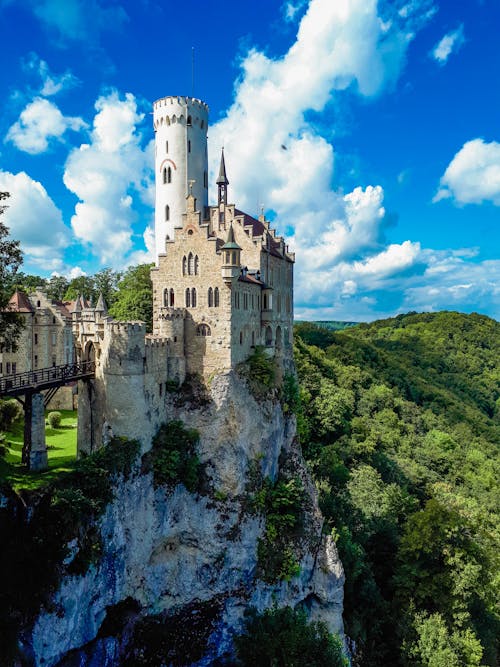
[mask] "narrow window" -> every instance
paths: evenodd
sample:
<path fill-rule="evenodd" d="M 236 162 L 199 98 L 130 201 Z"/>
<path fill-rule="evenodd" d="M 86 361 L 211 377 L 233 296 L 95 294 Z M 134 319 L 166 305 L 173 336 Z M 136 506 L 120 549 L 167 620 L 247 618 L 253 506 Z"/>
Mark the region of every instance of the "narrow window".
<path fill-rule="evenodd" d="M 168 155 L 169 151 L 169 143 L 170 142 L 166 141 L 166 152 Z"/>
<path fill-rule="evenodd" d="M 38 357 L 36 354 L 34 357 L 34 368 L 38 368 Z"/>
<path fill-rule="evenodd" d="M 6 362 L 6 374 L 9 375 L 10 375 L 11 371 L 11 366 L 10 362 Z"/>
<path fill-rule="evenodd" d="M 55 316 L 53 316 L 52 321 L 53 325 L 54 324 L 56 323 L 56 319 Z"/>
<path fill-rule="evenodd" d="M 214 305 L 215 307 L 219 307 L 219 289 L 217 286 L 214 291 Z"/>
<path fill-rule="evenodd" d="M 163 294 L 163 304 L 166 308 L 168 305 L 168 288 L 165 288 Z"/>
<path fill-rule="evenodd" d="M 165 221 L 169 221 L 170 219 L 170 210 L 169 205 L 166 205 L 165 208 Z"/>
<path fill-rule="evenodd" d="M 233 251 L 232 254 L 232 264 L 235 265 L 236 265 L 236 252 Z"/>
<path fill-rule="evenodd" d="M 209 326 L 204 323 L 197 326 L 196 335 L 199 336 L 204 337 L 211 336 L 211 330 Z"/>
<path fill-rule="evenodd" d="M 167 170 L 165 167 L 163 170 L 163 183 L 166 184 L 167 182 Z"/>
<path fill-rule="evenodd" d="M 194 275 L 194 257 L 192 253 L 190 252 L 188 256 L 188 275 Z"/>
<path fill-rule="evenodd" d="M 185 295 L 185 304 L 188 309 L 191 305 L 191 292 L 189 288 L 186 288 Z"/>
<path fill-rule="evenodd" d="M 268 301 L 267 295 L 265 293 L 263 296 L 263 310 L 267 310 L 268 305 L 267 301 Z"/>
<path fill-rule="evenodd" d="M 52 366 L 55 367 L 57 362 L 56 357 L 54 356 L 52 356 Z"/>
<path fill-rule="evenodd" d="M 211 307 L 213 306 L 213 289 L 210 287 L 208 290 L 208 306 Z"/>
<path fill-rule="evenodd" d="M 230 252 L 228 251 L 226 251 L 226 264 L 230 264 Z"/>
<path fill-rule="evenodd" d="M 239 334 L 240 341 L 240 345 L 243 344 L 243 331 L 240 331 L 240 336 Z"/>
<path fill-rule="evenodd" d="M 252 331 L 252 346 L 255 346 L 255 333 L 256 332 Z"/>
<path fill-rule="evenodd" d="M 163 387 L 162 383 L 159 383 L 159 395 L 161 398 L 162 394 Z"/>
<path fill-rule="evenodd" d="M 35 333 L 34 336 L 34 344 L 37 345 L 38 343 L 38 333 Z"/>
<path fill-rule="evenodd" d="M 199 259 L 197 255 L 195 256 L 194 265 L 194 274 L 197 275 L 199 274 Z"/>
<path fill-rule="evenodd" d="M 40 300 L 37 300 L 37 306 L 38 308 L 41 307 L 41 303 Z"/>
<path fill-rule="evenodd" d="M 191 303 L 192 307 L 196 307 L 196 289 L 194 288 L 192 288 L 191 293 Z"/>
<path fill-rule="evenodd" d="M 188 140 L 188 153 L 191 153 L 191 142 L 192 141 Z"/>
<path fill-rule="evenodd" d="M 0 362 L 0 375 L 3 374 L 3 364 L 4 363 Z"/>
<path fill-rule="evenodd" d="M 183 275 L 186 275 L 187 269 L 187 261 L 186 256 L 184 256 L 182 262 L 182 271 Z"/>
<path fill-rule="evenodd" d="M 193 117 L 189 116 L 187 118 L 187 126 L 192 126 L 192 118 Z"/>
<path fill-rule="evenodd" d="M 170 307 L 173 307 L 175 302 L 174 289 L 172 288 L 170 288 L 169 293 L 169 297 Z"/>
<path fill-rule="evenodd" d="M 53 332 L 52 335 L 52 346 L 55 346 L 57 343 L 57 334 Z"/>

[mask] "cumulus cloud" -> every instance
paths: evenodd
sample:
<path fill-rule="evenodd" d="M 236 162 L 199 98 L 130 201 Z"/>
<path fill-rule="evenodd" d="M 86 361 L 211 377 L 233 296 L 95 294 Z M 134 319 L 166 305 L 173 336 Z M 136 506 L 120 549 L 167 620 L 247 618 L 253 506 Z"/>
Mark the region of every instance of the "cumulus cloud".
<path fill-rule="evenodd" d="M 81 118 L 64 116 L 56 105 L 48 100 L 38 96 L 24 108 L 19 118 L 10 128 L 5 139 L 11 141 L 18 149 L 31 154 L 37 154 L 45 152 L 48 148 L 51 139 L 61 139 L 67 130 L 79 131 L 87 126 Z"/>
<path fill-rule="evenodd" d="M 488 143 L 479 138 L 468 142 L 459 150 L 450 163 L 440 181 L 440 187 L 433 201 L 435 202 L 448 198 L 452 198 L 459 204 L 481 203 L 488 201 L 500 207 L 500 143 L 494 142 Z"/>
<path fill-rule="evenodd" d="M 460 25 L 456 30 L 446 34 L 438 43 L 431 52 L 431 56 L 441 65 L 444 65 L 448 60 L 452 53 L 456 52 L 461 48 L 465 41 L 463 25 Z"/>
<path fill-rule="evenodd" d="M 10 192 L 11 196 L 8 201 L 8 207 L 4 215 L 5 224 L 9 227 L 12 238 L 18 239 L 25 254 L 25 262 L 43 270 L 59 270 L 62 265 L 62 253 L 69 241 L 71 235 L 69 229 L 64 225 L 61 212 L 56 206 L 41 183 L 34 180 L 23 171 L 16 174 L 5 171 L 0 171 L 0 191 Z"/>
<path fill-rule="evenodd" d="M 311 0 L 300 22 L 296 41 L 282 58 L 273 59 L 254 49 L 242 61 L 242 73 L 235 90 L 235 98 L 225 117 L 210 129 L 211 174 L 216 174 L 219 147 L 224 143 L 232 199 L 249 212 L 258 210 L 261 204 L 274 213 L 282 232 L 286 230 L 292 246 L 297 248 L 296 298 L 299 311 L 305 312 L 307 303 L 314 303 L 324 313 L 332 305 L 357 299 L 365 313 L 376 301 L 366 293 L 390 282 L 403 274 L 423 271 L 420 261 L 420 245 L 411 241 L 388 245 L 384 234 L 388 221 L 383 203 L 384 193 L 380 186 L 359 187 L 344 195 L 333 187 L 335 157 L 333 147 L 310 120 L 311 112 L 322 113 L 333 98 L 348 91 L 370 99 L 394 85 L 404 65 L 408 47 L 418 27 L 432 15 L 430 2 L 409 2 L 403 11 L 391 11 L 390 5 L 384 5 L 384 16 L 379 13 L 380 4 L 373 0 Z M 301 4 L 293 1 L 289 6 L 290 11 Z"/>
<path fill-rule="evenodd" d="M 150 204 L 152 196 L 152 168 L 154 157 L 152 141 L 143 148 L 143 138 L 137 128 L 145 116 L 138 111 L 136 100 L 132 94 L 126 94 L 124 100 L 114 91 L 97 99 L 95 107 L 97 112 L 94 119 L 90 142 L 72 150 L 66 162 L 64 174 L 64 182 L 67 188 L 79 198 L 71 224 L 77 238 L 91 247 L 92 252 L 100 257 L 103 263 L 119 266 L 132 248 L 133 224 L 137 217 L 135 205 L 140 201 Z"/>
<path fill-rule="evenodd" d="M 95 41 L 103 30 L 114 30 L 119 28 L 129 19 L 122 6 L 116 3 L 110 4 L 104 3 L 100 0 L 56 0 L 32 0 L 29 4 L 30 8 L 36 16 L 48 30 L 55 34 L 57 38 L 63 42 L 72 41 Z"/>
<path fill-rule="evenodd" d="M 79 79 L 68 70 L 61 74 L 56 74 L 51 71 L 46 61 L 40 59 L 36 53 L 30 53 L 23 63 L 23 69 L 28 73 L 33 73 L 39 77 L 41 81 L 39 93 L 42 97 L 49 97 L 79 85 Z"/>

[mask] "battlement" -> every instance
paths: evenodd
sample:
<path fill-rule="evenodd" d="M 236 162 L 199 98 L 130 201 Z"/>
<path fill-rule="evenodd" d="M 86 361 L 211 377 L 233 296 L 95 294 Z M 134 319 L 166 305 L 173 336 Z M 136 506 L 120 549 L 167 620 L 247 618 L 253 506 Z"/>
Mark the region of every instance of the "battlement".
<path fill-rule="evenodd" d="M 153 107 L 155 111 L 160 108 L 169 106 L 178 105 L 187 106 L 198 107 L 207 113 L 209 112 L 209 106 L 205 102 L 200 99 L 187 96 L 167 96 L 158 99 L 153 103 Z"/>
<path fill-rule="evenodd" d="M 159 309 L 158 319 L 165 320 L 165 321 L 177 319 L 185 319 L 187 315 L 187 311 L 186 308 L 161 307 Z"/>
<path fill-rule="evenodd" d="M 152 334 L 148 334 L 145 338 L 145 342 L 146 352 L 148 351 L 148 348 L 164 347 L 169 345 L 170 341 L 169 337 L 162 337 L 156 336 Z"/>
<path fill-rule="evenodd" d="M 198 99 L 186 97 L 168 97 L 161 99 L 154 103 L 153 122 L 155 130 L 162 126 L 171 126 L 177 124 L 192 127 L 197 126 L 201 129 L 207 129 L 209 108 L 205 103 Z"/>
<path fill-rule="evenodd" d="M 128 322 L 122 321 L 111 321 L 107 320 L 106 325 L 109 330 L 111 334 L 127 335 L 141 333 L 145 333 L 145 323 L 138 321 L 132 321 Z"/>

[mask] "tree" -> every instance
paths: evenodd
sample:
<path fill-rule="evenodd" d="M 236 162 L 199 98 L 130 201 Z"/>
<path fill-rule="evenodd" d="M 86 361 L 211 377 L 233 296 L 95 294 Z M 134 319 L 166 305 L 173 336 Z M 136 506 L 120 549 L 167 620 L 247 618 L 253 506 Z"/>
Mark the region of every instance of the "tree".
<path fill-rule="evenodd" d="M 58 301 L 62 301 L 64 297 L 69 285 L 69 281 L 63 276 L 52 276 L 45 286 L 45 290 L 47 295 L 51 300 Z"/>
<path fill-rule="evenodd" d="M 95 298 L 97 298 L 101 293 L 108 307 L 112 306 L 116 300 L 117 294 L 117 284 L 121 277 L 121 273 L 113 271 L 111 268 L 105 268 L 94 275 L 94 282 Z"/>
<path fill-rule="evenodd" d="M 95 298 L 95 285 L 94 278 L 90 276 L 79 276 L 72 279 L 69 284 L 64 296 L 64 300 L 74 300 L 82 294 L 85 299 L 90 300 Z"/>
<path fill-rule="evenodd" d="M 153 298 L 152 285 L 150 274 L 151 264 L 144 264 L 133 267 L 130 267 L 124 274 L 118 284 L 118 290 L 115 303 L 110 309 L 110 315 L 116 319 L 127 320 L 139 320 L 145 322 L 148 332 L 152 331 Z"/>
<path fill-rule="evenodd" d="M 243 667 L 252 667 L 256 665 L 263 667 L 301 667 L 306 664 L 310 667 L 347 667 L 348 663 L 342 652 L 342 646 L 339 639 L 328 632 L 326 625 L 321 622 L 308 623 L 305 611 L 296 611 L 289 607 L 266 609 L 261 615 L 252 609 L 247 614 L 244 633 L 235 639 L 237 655 Z"/>
<path fill-rule="evenodd" d="M 19 267 L 22 263 L 22 254 L 19 242 L 9 238 L 9 230 L 0 220 L 0 337 L 5 343 L 10 344 L 14 342 L 20 330 L 22 323 L 18 315 L 15 313 L 6 312 L 6 307 L 11 295 L 11 286 L 15 275 Z M 10 195 L 6 192 L 0 192 L 0 202 L 7 199 Z M 4 213 L 6 206 L 0 204 L 0 216 Z"/>

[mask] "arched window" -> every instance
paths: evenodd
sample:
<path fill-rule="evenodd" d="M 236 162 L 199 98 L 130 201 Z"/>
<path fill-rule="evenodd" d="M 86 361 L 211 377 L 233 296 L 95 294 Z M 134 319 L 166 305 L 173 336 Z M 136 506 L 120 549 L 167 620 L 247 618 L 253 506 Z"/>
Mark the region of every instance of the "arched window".
<path fill-rule="evenodd" d="M 166 183 L 171 183 L 172 177 L 172 171 L 170 166 L 169 166 L 166 171 Z"/>
<path fill-rule="evenodd" d="M 196 290 L 197 289 L 193 288 L 191 290 L 191 305 L 192 307 L 196 307 Z"/>
<path fill-rule="evenodd" d="M 199 274 L 199 259 L 197 255 L 196 254 L 194 261 L 194 274 L 197 275 Z"/>
<path fill-rule="evenodd" d="M 236 253 L 234 250 L 232 253 L 232 264 L 235 265 L 236 265 Z"/>
<path fill-rule="evenodd" d="M 204 337 L 211 336 L 211 330 L 210 328 L 207 324 L 203 323 L 197 326 L 196 333 L 197 336 Z"/>
<path fill-rule="evenodd" d="M 168 297 L 168 288 L 165 288 L 163 294 L 163 304 L 166 308 L 169 304 Z"/>
<path fill-rule="evenodd" d="M 209 286 L 208 293 L 208 306 L 211 307 L 213 306 L 213 289 L 210 287 Z"/>
<path fill-rule="evenodd" d="M 165 208 L 165 221 L 169 221 L 170 219 L 170 210 L 169 205 L 166 205 Z"/>
<path fill-rule="evenodd" d="M 217 286 L 214 291 L 214 305 L 215 307 L 219 307 L 219 289 Z"/>
<path fill-rule="evenodd" d="M 263 310 L 267 310 L 268 306 L 268 298 L 267 294 L 264 294 L 263 297 Z"/>
<path fill-rule="evenodd" d="M 167 183 L 167 170 L 165 167 L 163 170 L 163 182 L 164 184 Z"/>
<path fill-rule="evenodd" d="M 186 288 L 185 295 L 185 305 L 188 309 L 191 305 L 191 290 L 188 288 Z"/>
<path fill-rule="evenodd" d="M 187 126 L 192 126 L 192 117 L 189 115 L 187 118 Z"/>
<path fill-rule="evenodd" d="M 184 256 L 182 262 L 182 271 L 183 275 L 186 275 L 187 271 L 187 261 L 186 256 Z"/>
<path fill-rule="evenodd" d="M 188 256 L 188 275 L 194 275 L 194 270 L 195 266 L 194 259 L 194 255 L 190 252 Z"/>
<path fill-rule="evenodd" d="M 174 293 L 174 289 L 172 288 L 170 288 L 169 293 L 169 303 L 170 307 L 173 307 L 174 305 L 175 300 Z"/>
<path fill-rule="evenodd" d="M 273 342 L 272 328 L 269 325 L 266 329 L 265 334 L 265 342 L 266 346 L 272 346 Z"/>

